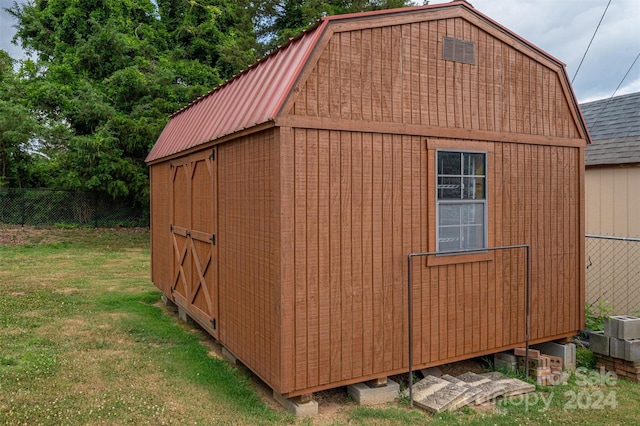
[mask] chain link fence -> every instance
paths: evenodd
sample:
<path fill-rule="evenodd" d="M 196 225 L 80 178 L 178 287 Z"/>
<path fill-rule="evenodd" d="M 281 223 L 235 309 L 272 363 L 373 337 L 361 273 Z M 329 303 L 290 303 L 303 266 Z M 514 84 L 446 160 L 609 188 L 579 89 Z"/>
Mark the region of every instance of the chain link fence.
<path fill-rule="evenodd" d="M 585 251 L 586 255 L 586 273 L 585 277 L 586 303 L 593 310 L 600 311 L 609 315 L 640 315 L 640 239 L 594 235 L 586 235 Z"/>
<path fill-rule="evenodd" d="M 75 226 L 112 227 L 149 227 L 149 214 L 147 209 L 125 202 L 102 198 L 95 194 L 90 193 L 41 189 L 25 189 L 4 188 L 0 190 L 0 223 L 37 226 L 64 225 Z"/>

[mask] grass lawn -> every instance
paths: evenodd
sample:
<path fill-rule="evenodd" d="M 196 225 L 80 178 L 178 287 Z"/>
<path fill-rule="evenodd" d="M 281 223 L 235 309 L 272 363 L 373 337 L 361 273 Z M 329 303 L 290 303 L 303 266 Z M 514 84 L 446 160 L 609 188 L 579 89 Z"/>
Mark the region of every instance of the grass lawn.
<path fill-rule="evenodd" d="M 147 230 L 58 229 L 21 229 L 1 227 L 0 232 L 0 425 L 61 425 L 168 424 L 183 425 L 326 424 L 401 425 L 425 424 L 496 425 L 529 424 L 621 425 L 640 424 L 640 385 L 624 381 L 605 383 L 596 372 L 572 377 L 568 385 L 543 388 L 526 398 L 502 401 L 496 406 L 478 409 L 465 409 L 453 414 L 432 416 L 417 410 L 409 410 L 404 401 L 375 408 L 358 407 L 342 389 L 317 393 L 321 414 L 313 419 L 296 419 L 274 403 L 266 386 L 242 367 L 236 368 L 218 356 L 219 346 L 201 330 L 180 323 L 175 315 L 159 303 L 160 294 L 149 280 L 149 235 Z"/>

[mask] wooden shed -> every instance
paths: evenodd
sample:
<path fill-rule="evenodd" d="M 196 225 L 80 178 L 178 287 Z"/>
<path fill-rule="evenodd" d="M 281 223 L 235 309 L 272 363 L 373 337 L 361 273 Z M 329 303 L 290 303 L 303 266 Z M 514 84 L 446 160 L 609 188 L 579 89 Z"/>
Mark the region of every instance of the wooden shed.
<path fill-rule="evenodd" d="M 487 248 L 515 244 L 531 244 L 531 343 L 567 338 L 584 327 L 584 156 L 589 135 L 562 63 L 460 0 L 444 4 L 328 17 L 235 77 L 173 115 L 149 155 L 151 191 L 152 279 L 156 286 L 275 391 L 286 398 L 408 371 L 407 255 L 413 252 Z M 509 349 L 524 344 L 525 260 L 522 253 L 486 249 L 482 253 L 434 256 L 415 265 L 412 279 L 413 369 L 437 365 Z"/>

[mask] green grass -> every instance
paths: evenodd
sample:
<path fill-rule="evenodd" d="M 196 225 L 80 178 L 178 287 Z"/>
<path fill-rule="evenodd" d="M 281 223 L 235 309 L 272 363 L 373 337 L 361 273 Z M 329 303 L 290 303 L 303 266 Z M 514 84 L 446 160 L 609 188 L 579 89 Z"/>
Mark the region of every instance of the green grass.
<path fill-rule="evenodd" d="M 159 304 L 160 294 L 149 281 L 148 232 L 63 229 L 38 231 L 18 246 L 0 246 L 0 398 L 0 424 L 49 424 L 53 425 L 118 424 L 276 424 L 295 422 L 294 418 L 281 410 L 272 410 L 262 401 L 248 374 L 211 355 L 201 333 L 180 323 Z"/>
<path fill-rule="evenodd" d="M 408 425 L 528 425 L 551 424 L 598 425 L 640 425 L 640 385 L 621 380 L 614 383 L 603 383 L 596 372 L 571 377 L 568 384 L 554 387 L 538 387 L 537 392 L 525 398 L 501 400 L 494 406 L 465 408 L 455 413 L 432 415 L 408 407 L 406 400 L 375 407 L 359 407 L 341 391 L 319 392 L 320 415 L 313 419 L 296 419 L 275 405 L 266 386 L 245 369 L 235 367 L 215 355 L 213 340 L 202 331 L 182 323 L 159 302 L 160 294 L 150 282 L 148 232 L 139 230 L 108 230 L 56 228 L 30 231 L 19 235 L 20 244 L 0 245 L 0 425 L 80 425 L 147 424 L 250 425 L 259 424 Z M 592 356 L 582 348 L 579 357 L 582 365 L 592 365 Z"/>

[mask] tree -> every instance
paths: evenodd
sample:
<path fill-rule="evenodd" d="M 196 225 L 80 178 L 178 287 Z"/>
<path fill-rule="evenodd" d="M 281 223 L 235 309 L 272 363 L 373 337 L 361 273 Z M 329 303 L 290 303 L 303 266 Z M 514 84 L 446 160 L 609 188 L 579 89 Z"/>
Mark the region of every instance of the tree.
<path fill-rule="evenodd" d="M 17 20 L 15 40 L 34 58 L 21 62 L 19 85 L 4 92 L 20 90 L 23 104 L 0 104 L 6 111 L 5 116 L 22 124 L 7 136 L 2 149 L 6 158 L 5 169 L 22 176 L 27 171 L 9 168 L 9 163 L 16 165 L 17 154 L 29 156 L 28 141 L 37 141 L 38 149 L 49 159 L 45 169 L 51 177 L 46 184 L 59 188 L 91 191 L 148 205 L 148 171 L 144 159 L 165 125 L 169 115 L 245 68 L 265 52 L 286 41 L 323 15 L 405 6 L 407 0 L 150 0 L 32 0 L 23 4 L 15 3 L 5 10 Z M 31 164 L 25 156 L 24 164 Z"/>
<path fill-rule="evenodd" d="M 241 46 L 250 46 L 251 38 L 234 33 L 235 28 L 251 28 L 251 22 L 231 0 L 127 0 L 36 0 L 21 5 L 16 3 L 7 11 L 17 19 L 16 41 L 37 58 L 24 66 L 25 94 L 33 114 L 46 123 L 47 135 L 43 143 L 50 151 L 54 177 L 52 184 L 65 189 L 90 190 L 117 198 L 128 198 L 144 205 L 148 205 L 148 172 L 144 159 L 163 128 L 170 114 L 211 89 L 255 59 L 255 51 L 238 52 Z"/>
<path fill-rule="evenodd" d="M 20 80 L 13 70 L 14 61 L 5 50 L 0 50 L 0 187 L 20 187 L 37 183 L 38 179 L 31 167 L 32 159 L 30 151 L 32 147 L 32 142 L 37 136 L 38 124 L 32 113 L 23 102 L 24 96 Z"/>
<path fill-rule="evenodd" d="M 319 19 L 324 16 L 404 7 L 412 5 L 411 0 L 357 0 L 353 1 L 345 0 L 265 0 L 257 3 L 255 15 L 255 21 L 257 28 L 257 35 L 262 44 L 262 50 L 268 51 L 287 42 L 290 38 L 295 36 Z"/>

